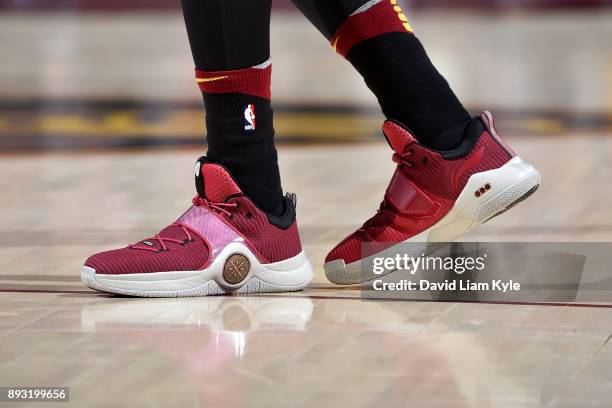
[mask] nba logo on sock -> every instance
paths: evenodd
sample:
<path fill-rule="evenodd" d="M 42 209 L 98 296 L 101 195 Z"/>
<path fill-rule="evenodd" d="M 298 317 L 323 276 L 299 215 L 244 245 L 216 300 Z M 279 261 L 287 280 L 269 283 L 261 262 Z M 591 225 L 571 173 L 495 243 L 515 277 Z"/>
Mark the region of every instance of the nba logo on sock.
<path fill-rule="evenodd" d="M 253 104 L 248 104 L 245 109 L 244 111 L 245 125 L 245 130 L 251 131 L 255 130 L 256 126 L 255 117 L 255 108 Z"/>

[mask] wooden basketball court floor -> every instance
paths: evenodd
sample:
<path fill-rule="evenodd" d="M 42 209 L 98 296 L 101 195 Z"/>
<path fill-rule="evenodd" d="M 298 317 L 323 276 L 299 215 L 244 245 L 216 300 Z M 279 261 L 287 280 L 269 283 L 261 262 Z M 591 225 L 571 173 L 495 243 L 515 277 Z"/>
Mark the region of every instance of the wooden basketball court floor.
<path fill-rule="evenodd" d="M 298 193 L 298 214 L 304 247 L 316 270 L 311 287 L 301 293 L 180 299 L 136 299 L 99 294 L 80 285 L 80 266 L 90 253 L 127 244 L 150 235 L 179 215 L 189 204 L 193 192 L 192 167 L 204 148 L 64 151 L 3 151 L 0 161 L 0 386 L 70 386 L 70 406 L 175 406 L 179 407 L 292 406 L 607 407 L 612 389 L 612 303 L 551 305 L 394 301 L 361 301 L 359 288 L 336 286 L 325 280 L 321 262 L 329 249 L 376 210 L 393 169 L 388 147 L 379 139 L 357 143 L 280 145 L 279 150 L 284 189 Z M 506 50 L 489 45 L 494 67 L 506 65 L 508 78 L 483 70 L 488 89 L 477 88 L 478 78 L 468 79 L 465 62 L 445 39 L 449 16 L 423 15 L 422 26 L 432 45 L 432 54 L 450 74 L 450 80 L 471 106 L 491 106 L 507 110 L 543 108 L 565 112 L 603 112 L 604 126 L 559 130 L 559 135 L 518 132 L 508 138 L 522 157 L 539 168 L 544 184 L 530 200 L 471 232 L 470 241 L 605 242 L 612 240 L 612 189 L 610 100 L 609 15 L 517 17 L 498 19 L 497 39 L 517 36 Z M 178 16 L 143 15 L 129 17 L 0 16 L 0 38 L 19 38 L 46 52 L 40 65 L 32 67 L 33 58 L 9 41 L 1 41 L 2 54 L 14 57 L 0 67 L 3 98 L 96 98 L 125 97 L 152 100 L 183 97 L 197 99 L 191 87 L 189 56 Z M 295 79 L 288 76 L 294 62 L 281 34 L 276 36 L 279 101 L 372 102 L 354 77 L 330 52 L 318 60 L 300 55 L 310 71 Z M 313 30 L 290 15 L 277 17 L 273 33 L 298 31 L 306 54 L 326 51 Z M 133 38 L 154 23 L 160 40 L 142 48 L 140 61 L 153 64 L 165 43 L 170 54 L 150 71 L 139 69 L 138 59 L 128 57 Z M 486 16 L 455 18 L 457 36 L 487 44 L 490 38 L 478 34 L 495 26 Z M 591 46 L 579 51 L 583 59 L 555 70 L 542 49 L 559 58 L 566 47 L 559 38 Z M 98 64 L 111 56 L 113 46 L 126 56 L 102 70 Z M 536 85 L 516 90 L 507 81 L 527 82 L 538 78 Z"/>

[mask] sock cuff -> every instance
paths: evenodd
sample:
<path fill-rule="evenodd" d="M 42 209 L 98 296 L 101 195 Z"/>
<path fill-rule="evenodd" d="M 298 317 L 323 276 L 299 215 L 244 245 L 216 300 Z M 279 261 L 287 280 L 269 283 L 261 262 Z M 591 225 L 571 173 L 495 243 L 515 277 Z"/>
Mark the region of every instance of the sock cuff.
<path fill-rule="evenodd" d="M 237 70 L 217 71 L 205 71 L 195 68 L 196 81 L 202 93 L 219 94 L 241 94 L 250 95 L 270 100 L 271 98 L 271 79 L 272 65 L 270 59 L 263 63 L 252 67 Z"/>
<path fill-rule="evenodd" d="M 361 42 L 380 35 L 393 32 L 408 32 L 412 34 L 413 30 L 399 5 L 397 5 L 397 0 L 371 0 L 364 4 L 349 16 L 340 26 L 331 38 L 331 46 L 341 55 L 346 57 L 352 47 Z"/>

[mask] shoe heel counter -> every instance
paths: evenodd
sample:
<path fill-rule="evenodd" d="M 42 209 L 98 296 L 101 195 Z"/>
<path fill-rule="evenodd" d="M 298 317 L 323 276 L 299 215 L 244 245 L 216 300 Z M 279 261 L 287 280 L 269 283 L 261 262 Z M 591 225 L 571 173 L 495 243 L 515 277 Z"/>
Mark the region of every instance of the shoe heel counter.
<path fill-rule="evenodd" d="M 497 132 L 495 128 L 493 114 L 489 111 L 484 111 L 481 115 L 481 119 L 492 138 L 508 155 L 510 160 L 516 156 L 516 154 Z"/>
<path fill-rule="evenodd" d="M 262 250 L 270 262 L 275 262 L 296 256 L 302 251 L 302 246 L 298 228 L 296 213 L 296 206 L 297 200 L 295 194 L 289 193 L 284 197 L 284 212 L 279 216 L 275 216 L 267 214 L 268 221 L 272 230 L 263 246 Z"/>
<path fill-rule="evenodd" d="M 289 236 L 287 241 L 292 243 L 290 247 L 292 255 L 290 256 L 294 256 L 302 252 L 302 247 L 297 220 L 297 195 L 294 193 L 287 193 L 285 197 L 286 205 L 289 210 L 292 221 L 291 226 L 287 229 L 287 233 Z"/>
<path fill-rule="evenodd" d="M 291 243 L 288 245 L 289 249 L 290 256 L 294 256 L 298 254 L 303 250 L 298 226 L 296 219 L 293 224 L 286 232 L 287 233 L 286 242 Z"/>

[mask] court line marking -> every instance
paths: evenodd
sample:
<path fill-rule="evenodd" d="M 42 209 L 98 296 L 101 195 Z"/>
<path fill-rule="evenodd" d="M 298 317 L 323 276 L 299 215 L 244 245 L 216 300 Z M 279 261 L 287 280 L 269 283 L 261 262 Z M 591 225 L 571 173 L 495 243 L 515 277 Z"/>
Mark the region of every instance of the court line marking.
<path fill-rule="evenodd" d="M 255 295 L 239 295 L 236 297 L 269 297 L 290 299 L 293 298 L 305 298 L 321 300 L 354 300 L 366 302 L 411 302 L 434 303 L 469 304 L 515 305 L 520 306 L 537 306 L 560 307 L 604 308 L 612 309 L 612 304 L 567 303 L 561 302 L 521 302 L 499 301 L 468 301 L 446 300 L 408 299 L 366 298 L 359 296 L 310 295 L 298 295 L 292 296 L 280 294 L 269 294 L 264 293 Z M 97 295 L 105 297 L 120 298 L 127 298 L 124 296 L 115 296 L 96 291 L 78 290 L 68 290 L 36 289 L 0 288 L 0 293 L 31 293 L 68 294 L 72 293 Z M 221 297 L 235 298 L 237 295 L 215 295 Z M 332 291 L 341 288 L 333 288 Z"/>

